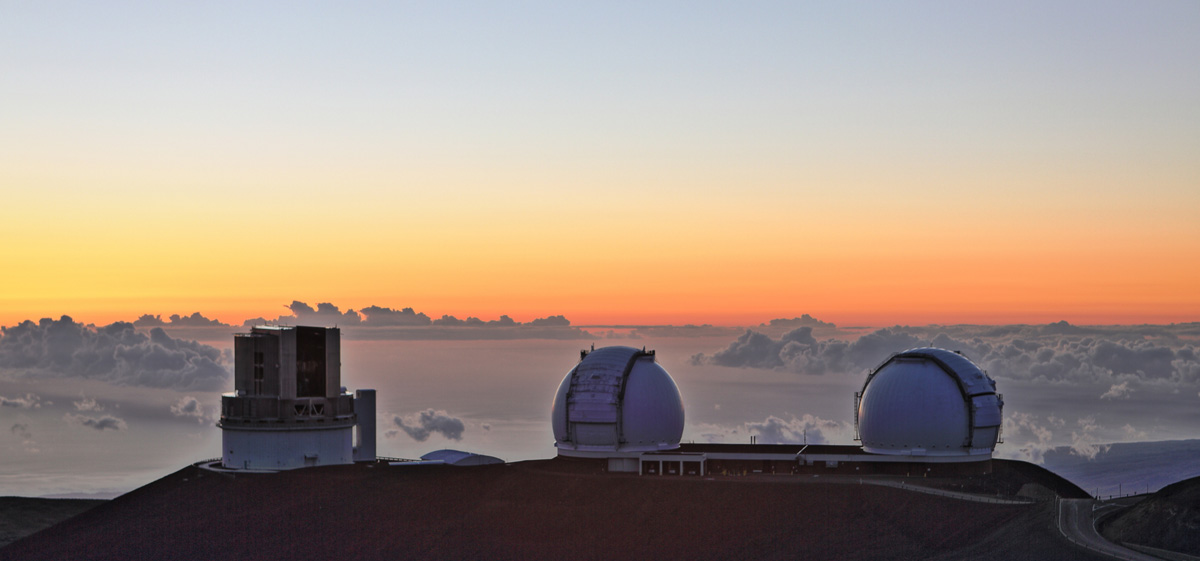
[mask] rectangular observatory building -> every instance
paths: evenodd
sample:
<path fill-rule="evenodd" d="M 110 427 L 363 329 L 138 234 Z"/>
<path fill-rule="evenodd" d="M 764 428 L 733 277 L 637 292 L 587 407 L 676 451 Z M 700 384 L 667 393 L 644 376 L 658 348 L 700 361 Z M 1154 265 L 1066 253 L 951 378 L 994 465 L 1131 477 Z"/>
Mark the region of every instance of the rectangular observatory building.
<path fill-rule="evenodd" d="M 262 326 L 234 336 L 235 363 L 234 392 L 223 395 L 221 419 L 218 425 L 222 430 L 222 466 L 231 469 L 277 470 L 375 460 L 374 390 L 360 390 L 356 396 L 342 390 L 340 362 L 340 329 L 301 326 L 291 327 Z"/>

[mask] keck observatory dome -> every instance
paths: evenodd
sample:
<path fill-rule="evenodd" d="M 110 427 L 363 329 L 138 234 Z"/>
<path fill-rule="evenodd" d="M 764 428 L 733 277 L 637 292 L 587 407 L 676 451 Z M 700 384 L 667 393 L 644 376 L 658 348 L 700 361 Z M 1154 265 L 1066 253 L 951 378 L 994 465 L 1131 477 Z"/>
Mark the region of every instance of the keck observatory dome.
<path fill-rule="evenodd" d="M 684 409 L 678 388 L 666 370 L 655 361 L 655 352 L 620 346 L 614 346 L 581 352 L 581 360 L 564 378 L 559 387 L 552 407 L 552 428 L 560 456 L 607 457 L 678 448 L 684 427 Z"/>
<path fill-rule="evenodd" d="M 864 450 L 870 453 L 921 456 L 963 456 L 964 460 L 990 458 L 999 437 L 1003 402 L 992 379 L 970 360 L 959 353 L 937 348 L 916 348 L 893 355 L 869 374 L 862 390 L 856 397 L 856 429 Z"/>

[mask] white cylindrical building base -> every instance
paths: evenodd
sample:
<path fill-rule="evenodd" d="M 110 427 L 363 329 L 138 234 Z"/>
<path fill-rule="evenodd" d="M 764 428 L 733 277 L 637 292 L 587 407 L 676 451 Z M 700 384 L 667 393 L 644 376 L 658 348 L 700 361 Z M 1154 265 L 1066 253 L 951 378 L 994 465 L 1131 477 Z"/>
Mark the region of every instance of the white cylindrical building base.
<path fill-rule="evenodd" d="M 355 427 L 356 435 L 356 440 L 354 444 L 354 461 L 359 462 L 367 461 L 372 462 L 376 460 L 376 417 L 375 413 L 376 393 L 374 389 L 360 389 L 355 392 L 354 405 L 357 419 Z"/>
<path fill-rule="evenodd" d="M 222 466 L 231 469 L 281 470 L 327 465 L 346 464 L 353 463 L 352 425 L 331 427 L 297 427 L 266 429 L 248 429 L 226 426 L 222 427 L 222 441 L 223 445 Z"/>

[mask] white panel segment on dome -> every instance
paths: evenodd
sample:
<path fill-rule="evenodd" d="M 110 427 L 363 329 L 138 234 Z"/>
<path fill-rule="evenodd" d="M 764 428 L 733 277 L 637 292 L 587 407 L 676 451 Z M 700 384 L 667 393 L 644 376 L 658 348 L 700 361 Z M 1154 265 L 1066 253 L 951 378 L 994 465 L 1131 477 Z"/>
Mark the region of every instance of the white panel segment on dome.
<path fill-rule="evenodd" d="M 993 448 L 999 436 L 1000 427 L 1002 423 L 1001 402 L 998 395 L 992 394 L 977 395 L 972 397 L 972 432 L 970 445 L 973 449 L 988 448 Z"/>
<path fill-rule="evenodd" d="M 937 348 L 920 348 L 907 351 L 901 354 L 907 356 L 927 356 L 944 364 L 963 387 L 964 395 L 975 395 L 991 393 L 995 393 L 995 383 L 972 362 L 967 358 L 955 352 Z"/>
<path fill-rule="evenodd" d="M 567 410 L 569 422 L 594 423 L 617 423 L 619 396 L 630 361 L 639 353 L 635 349 L 624 347 L 607 347 L 592 352 L 577 367 L 571 381 Z"/>
<path fill-rule="evenodd" d="M 606 347 L 590 352 L 576 368 L 571 378 L 567 402 L 567 421 L 572 441 L 582 446 L 601 446 L 618 444 L 621 436 L 621 401 L 623 388 L 633 362 L 642 352 L 629 347 Z"/>

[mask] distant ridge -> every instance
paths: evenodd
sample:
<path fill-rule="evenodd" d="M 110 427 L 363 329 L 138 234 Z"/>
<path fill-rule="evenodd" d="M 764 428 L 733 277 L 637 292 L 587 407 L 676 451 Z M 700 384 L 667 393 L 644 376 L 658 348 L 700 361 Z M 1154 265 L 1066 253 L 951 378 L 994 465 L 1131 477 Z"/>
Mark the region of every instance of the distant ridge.
<path fill-rule="evenodd" d="M 1200 475 L 1200 440 L 1186 440 L 1113 443 L 1100 446 L 1094 457 L 1085 457 L 1072 452 L 1071 447 L 1063 446 L 1045 452 L 1042 466 L 1077 484 L 1090 494 L 1103 496 L 1134 493 L 1152 492 L 1179 481 Z"/>

